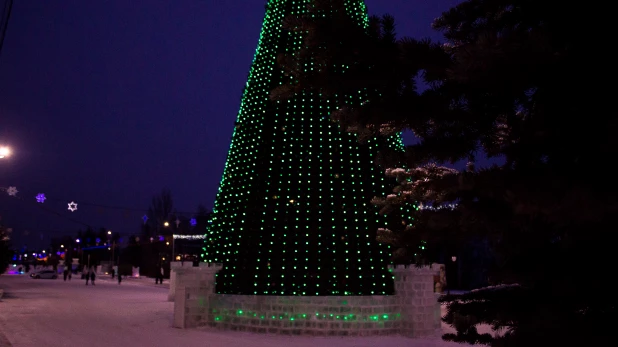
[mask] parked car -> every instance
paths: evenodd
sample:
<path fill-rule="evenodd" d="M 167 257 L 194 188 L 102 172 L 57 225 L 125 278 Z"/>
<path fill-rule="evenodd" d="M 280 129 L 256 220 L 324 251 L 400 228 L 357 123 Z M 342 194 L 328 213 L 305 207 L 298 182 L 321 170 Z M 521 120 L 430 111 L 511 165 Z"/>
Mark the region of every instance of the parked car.
<path fill-rule="evenodd" d="M 34 279 L 57 279 L 57 274 L 55 271 L 51 270 L 41 270 L 43 271 L 36 272 L 31 274 L 30 277 Z"/>

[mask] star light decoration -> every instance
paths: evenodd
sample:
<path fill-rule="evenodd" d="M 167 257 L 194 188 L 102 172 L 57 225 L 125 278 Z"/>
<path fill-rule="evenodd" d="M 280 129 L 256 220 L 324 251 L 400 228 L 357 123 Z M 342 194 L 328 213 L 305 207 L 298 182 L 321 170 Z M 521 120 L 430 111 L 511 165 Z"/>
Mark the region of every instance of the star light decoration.
<path fill-rule="evenodd" d="M 72 212 L 76 211 L 77 210 L 77 206 L 78 204 L 72 201 L 73 202 L 68 203 L 68 210 Z"/>
<path fill-rule="evenodd" d="M 15 186 L 11 186 L 6 190 L 9 196 L 17 196 L 15 195 L 19 192 L 18 191 Z"/>
<path fill-rule="evenodd" d="M 191 218 L 190 221 L 190 225 L 192 226 L 196 226 L 197 222 L 195 218 Z"/>
<path fill-rule="evenodd" d="M 36 195 L 36 201 L 39 203 L 44 203 L 44 202 L 46 199 L 45 195 L 42 193 L 40 193 Z"/>

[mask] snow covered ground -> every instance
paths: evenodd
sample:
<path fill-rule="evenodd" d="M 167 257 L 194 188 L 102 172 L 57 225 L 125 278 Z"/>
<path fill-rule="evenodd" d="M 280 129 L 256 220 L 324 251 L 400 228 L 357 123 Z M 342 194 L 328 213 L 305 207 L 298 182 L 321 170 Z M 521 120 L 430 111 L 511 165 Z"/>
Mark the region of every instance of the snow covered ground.
<path fill-rule="evenodd" d="M 318 345 L 322 347 L 391 347 L 430 346 L 435 347 L 464 346 L 442 341 L 439 336 L 420 339 L 411 339 L 397 336 L 389 337 L 338 338 L 297 337 L 287 337 L 272 335 L 231 332 L 210 329 L 186 330 L 171 328 L 173 303 L 167 301 L 168 285 L 157 286 L 149 279 L 128 279 L 119 285 L 107 277 L 98 278 L 95 286 L 85 286 L 85 282 L 74 277 L 71 281 L 64 282 L 61 278 L 56 280 L 34 280 L 22 275 L 0 276 L 0 287 L 6 292 L 0 303 L 0 346 L 26 347 L 41 346 L 51 347 L 72 346 L 104 347 L 111 346 L 126 346 L 239 347 L 266 347 L 277 346 L 312 347 Z M 3 343 L 3 333 L 6 338 Z"/>

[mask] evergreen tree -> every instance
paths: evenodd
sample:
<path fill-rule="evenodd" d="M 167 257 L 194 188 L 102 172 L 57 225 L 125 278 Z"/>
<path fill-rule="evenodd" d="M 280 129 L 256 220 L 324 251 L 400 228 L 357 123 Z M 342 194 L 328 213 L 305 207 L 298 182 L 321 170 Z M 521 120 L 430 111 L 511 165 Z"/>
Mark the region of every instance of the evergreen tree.
<path fill-rule="evenodd" d="M 340 131 L 328 117 L 333 108 L 335 99 L 322 98 L 317 92 L 302 93 L 285 101 L 269 101 L 269 91 L 292 78 L 278 67 L 276 61 L 279 54 L 299 51 L 303 41 L 303 34 L 283 29 L 284 19 L 292 13 L 305 13 L 311 1 L 271 0 L 268 4 L 259 43 L 244 93 L 223 176 L 211 218 L 204 249 L 204 259 L 209 262 L 224 263 L 224 269 L 217 275 L 217 291 L 221 293 L 275 295 L 364 295 L 393 293 L 392 275 L 387 270 L 390 254 L 389 248 L 375 241 L 376 226 L 384 224 L 376 208 L 369 203 L 371 197 L 392 190 L 392 185 L 374 164 L 375 155 L 380 148 L 402 146 L 398 136 L 384 137 L 359 145 L 353 135 Z M 349 25 L 360 30 L 367 24 L 366 10 L 363 0 L 345 1 L 345 12 Z M 348 103 L 362 103 L 367 92 L 358 88 L 345 95 Z"/>
<path fill-rule="evenodd" d="M 160 235 L 165 222 L 171 223 L 170 217 L 174 210 L 173 205 L 173 198 L 169 189 L 163 189 L 159 195 L 153 196 L 152 201 L 147 213 L 148 220 L 147 221 L 149 228 L 143 231 L 149 232 L 153 236 Z"/>
<path fill-rule="evenodd" d="M 121 251 L 124 264 L 129 264 L 133 267 L 139 267 L 141 263 L 142 248 L 137 236 L 131 235 L 128 240 L 127 247 Z"/>
<path fill-rule="evenodd" d="M 602 64 L 603 53 L 587 39 L 591 32 L 572 21 L 581 16 L 582 5 L 550 1 L 512 0 L 468 0 L 445 12 L 433 25 L 444 33 L 448 43 L 441 45 L 409 39 L 395 40 L 392 17 L 374 18 L 369 31 L 344 30 L 336 24 L 343 16 L 289 18 L 288 29 L 308 31 L 304 52 L 280 59 L 284 70 L 294 76 L 294 82 L 274 90 L 271 97 L 278 101 L 308 90 L 322 90 L 324 95 L 343 93 L 353 86 L 375 90 L 362 105 L 349 105 L 340 100 L 332 116 L 344 129 L 356 133 L 361 141 L 407 129 L 413 130 L 419 142 L 406 147 L 405 154 L 381 153 L 389 175 L 400 180 L 392 195 L 373 199 L 385 214 L 402 211 L 402 206 L 417 205 L 407 217 L 413 222 L 383 230 L 380 237 L 389 243 L 412 239 L 457 244 L 480 237 L 489 241 L 497 260 L 489 275 L 492 287 L 460 295 L 441 298 L 449 306 L 445 321 L 455 327 L 458 333 L 444 335 L 448 340 L 506 346 L 566 345 L 615 345 L 616 296 L 600 294 L 607 290 L 607 275 L 612 273 L 612 244 L 607 241 L 618 199 L 612 185 L 613 171 L 594 168 L 618 155 L 617 131 L 618 119 L 605 92 L 590 88 L 607 65 Z M 298 68 L 311 60 L 322 66 L 348 66 L 346 71 L 320 68 L 308 72 Z M 504 159 L 504 164 L 477 168 L 480 155 Z M 503 331 L 498 337 L 478 333 L 476 327 L 483 322 Z M 321 0 L 314 11 L 334 6 L 342 14 L 345 1 Z M 441 165 L 464 160 L 470 162 L 465 170 L 458 171 Z M 413 81 L 420 76 L 431 88 L 419 93 Z"/>
<path fill-rule="evenodd" d="M 10 258 L 12 254 L 10 247 L 10 238 L 9 231 L 0 223 L 0 274 L 4 273 L 9 265 L 11 259 Z"/>

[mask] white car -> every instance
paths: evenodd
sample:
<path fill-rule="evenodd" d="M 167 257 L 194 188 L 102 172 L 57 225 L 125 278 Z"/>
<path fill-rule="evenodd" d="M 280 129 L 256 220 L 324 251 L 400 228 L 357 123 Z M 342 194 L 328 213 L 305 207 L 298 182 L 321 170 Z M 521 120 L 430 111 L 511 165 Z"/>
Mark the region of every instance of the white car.
<path fill-rule="evenodd" d="M 34 279 L 57 279 L 57 274 L 55 271 L 51 270 L 41 270 L 43 271 L 36 272 L 31 274 L 30 277 Z"/>

